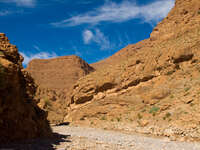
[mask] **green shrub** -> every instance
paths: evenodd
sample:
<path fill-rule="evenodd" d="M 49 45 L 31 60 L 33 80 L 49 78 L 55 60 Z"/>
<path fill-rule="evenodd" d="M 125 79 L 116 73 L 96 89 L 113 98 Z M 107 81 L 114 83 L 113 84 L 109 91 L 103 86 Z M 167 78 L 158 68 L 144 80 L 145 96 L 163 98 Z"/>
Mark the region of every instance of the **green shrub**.
<path fill-rule="evenodd" d="M 186 93 L 188 91 L 189 91 L 191 87 L 188 87 L 184 89 Z"/>
<path fill-rule="evenodd" d="M 168 70 L 167 75 L 171 75 L 175 72 L 173 71 L 169 71 Z"/>
<path fill-rule="evenodd" d="M 117 121 L 120 122 L 121 120 L 121 118 L 117 117 Z"/>
<path fill-rule="evenodd" d="M 81 120 L 85 120 L 84 116 L 79 119 Z"/>
<path fill-rule="evenodd" d="M 154 106 L 150 109 L 149 113 L 152 113 L 153 114 L 157 112 L 157 110 L 158 112 L 160 108 L 155 106 Z"/>
<path fill-rule="evenodd" d="M 48 98 L 44 98 L 44 107 L 46 107 L 51 106 L 51 102 L 50 101 Z"/>
<path fill-rule="evenodd" d="M 195 104 L 194 103 L 190 103 L 190 105 L 192 108 Z"/>
<path fill-rule="evenodd" d="M 171 116 L 171 112 L 170 114 L 169 112 L 165 114 L 165 117 L 168 118 Z"/>
<path fill-rule="evenodd" d="M 138 119 L 142 119 L 143 117 L 139 112 L 137 116 L 138 116 Z"/>
<path fill-rule="evenodd" d="M 1 50 L 0 52 L 0 56 L 4 55 L 4 54 Z"/>
<path fill-rule="evenodd" d="M 146 109 L 143 109 L 142 112 L 146 112 Z"/>
<path fill-rule="evenodd" d="M 106 118 L 107 117 L 103 116 L 99 119 L 102 120 L 106 120 Z"/>

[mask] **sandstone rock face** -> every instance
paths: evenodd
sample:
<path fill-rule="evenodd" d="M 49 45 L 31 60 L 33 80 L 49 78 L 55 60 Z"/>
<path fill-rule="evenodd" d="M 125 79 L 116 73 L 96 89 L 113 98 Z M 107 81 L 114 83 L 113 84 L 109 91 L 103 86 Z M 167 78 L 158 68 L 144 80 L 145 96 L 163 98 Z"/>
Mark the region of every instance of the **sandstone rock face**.
<path fill-rule="evenodd" d="M 53 123 L 58 123 L 63 121 L 63 119 L 67 112 L 67 105 L 71 102 L 67 101 L 67 98 L 69 91 L 74 83 L 80 78 L 88 74 L 93 71 L 95 70 L 91 67 L 84 61 L 81 58 L 77 56 L 64 56 L 62 57 L 61 57 L 50 59 L 45 60 L 37 59 L 31 61 L 26 69 L 31 75 L 35 80 L 36 84 L 40 86 L 39 87 L 36 96 L 37 100 L 38 98 L 39 106 L 42 108 L 48 111 L 49 112 L 48 119 Z"/>
<path fill-rule="evenodd" d="M 16 46 L 10 44 L 7 37 L 2 33 L 0 33 L 0 142 L 6 142 L 15 140 L 28 139 L 47 136 L 51 136 L 51 130 L 48 124 L 47 117 L 46 113 L 38 107 L 33 99 L 34 94 L 36 90 L 36 87 L 33 80 L 27 72 L 23 70 L 22 63 L 24 57 L 20 56 L 16 47 Z"/>
<path fill-rule="evenodd" d="M 134 45 L 129 45 L 112 56 L 107 59 L 91 65 L 97 70 L 81 79 L 74 85 L 70 100 L 71 101 L 69 114 L 64 119 L 79 123 L 85 123 L 94 124 L 101 127 L 105 127 L 105 121 L 131 123 L 132 128 L 137 132 L 159 135 L 165 135 L 166 131 L 170 130 L 170 136 L 185 137 L 191 139 L 200 139 L 200 130 L 199 126 L 200 112 L 198 108 L 200 104 L 199 99 L 200 56 L 200 0 L 176 0 L 175 6 L 164 20 L 156 26 L 149 38 Z M 112 127 L 110 125 L 106 128 Z"/>

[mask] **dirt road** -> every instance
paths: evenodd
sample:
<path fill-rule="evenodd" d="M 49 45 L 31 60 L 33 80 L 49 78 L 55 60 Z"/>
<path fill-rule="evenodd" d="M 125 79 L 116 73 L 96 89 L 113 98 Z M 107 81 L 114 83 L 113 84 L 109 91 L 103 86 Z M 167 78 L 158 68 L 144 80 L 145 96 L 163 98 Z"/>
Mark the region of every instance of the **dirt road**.
<path fill-rule="evenodd" d="M 53 129 L 55 138 L 53 139 L 40 139 L 29 141 L 4 145 L 0 145 L 0 150 L 55 150 L 53 149 L 62 150 L 200 150 L 200 143 L 192 143 L 172 141 L 166 138 L 162 138 L 162 139 L 147 137 L 139 135 L 126 134 L 118 132 L 99 129 L 88 128 L 67 126 L 55 126 L 51 128 Z"/>

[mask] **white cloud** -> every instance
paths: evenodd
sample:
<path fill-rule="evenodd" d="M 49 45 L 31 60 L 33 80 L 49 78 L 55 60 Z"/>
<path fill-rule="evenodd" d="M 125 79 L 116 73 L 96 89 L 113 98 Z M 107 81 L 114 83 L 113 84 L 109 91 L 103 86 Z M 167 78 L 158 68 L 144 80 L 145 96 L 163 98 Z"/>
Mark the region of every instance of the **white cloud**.
<path fill-rule="evenodd" d="M 145 22 L 149 23 L 153 22 L 157 22 L 165 17 L 173 6 L 174 6 L 174 0 L 158 0 L 150 4 L 140 6 L 135 3 L 128 1 L 124 1 L 121 3 L 110 2 L 108 1 L 102 6 L 98 8 L 97 8 L 93 11 L 88 12 L 84 14 L 82 14 L 63 20 L 59 22 L 51 23 L 54 27 L 58 27 L 75 26 L 83 24 L 97 24 L 101 22 L 122 22 L 127 21 L 133 19 L 140 18 L 144 20 Z"/>
<path fill-rule="evenodd" d="M 1 11 L 0 12 L 0 16 L 6 16 L 12 14 L 12 12 L 7 10 L 3 10 Z"/>
<path fill-rule="evenodd" d="M 35 54 L 26 55 L 25 53 L 21 52 L 20 53 L 24 58 L 23 64 L 26 65 L 33 59 L 47 59 L 55 57 L 57 57 L 56 53 L 52 53 L 42 52 Z"/>
<path fill-rule="evenodd" d="M 165 17 L 166 17 L 170 10 L 174 7 L 174 2 L 175 4 L 174 0 L 162 0 L 158 1 L 149 5 L 142 7 L 143 11 L 142 10 L 141 14 L 147 23 L 148 22 L 157 22 L 164 18 Z"/>
<path fill-rule="evenodd" d="M 36 3 L 36 0 L 0 0 L 0 2 L 7 3 L 14 3 L 18 6 L 29 7 L 34 7 Z"/>
<path fill-rule="evenodd" d="M 88 43 L 93 42 L 100 46 L 100 49 L 103 50 L 111 48 L 111 45 L 109 40 L 99 29 L 95 29 L 95 31 L 93 32 L 89 30 L 85 30 L 83 33 L 83 40 L 85 44 L 90 44 Z"/>
<path fill-rule="evenodd" d="M 37 45 L 33 45 L 34 48 L 39 51 L 41 50 Z"/>
<path fill-rule="evenodd" d="M 18 11 L 12 10 L 0 10 L 0 18 L 2 16 L 6 16 L 14 14 L 21 14 L 25 11 L 21 10 L 16 10 Z"/>
<path fill-rule="evenodd" d="M 83 40 L 85 44 L 91 43 L 90 42 L 93 37 L 94 37 L 93 33 L 89 30 L 85 30 L 83 33 Z"/>

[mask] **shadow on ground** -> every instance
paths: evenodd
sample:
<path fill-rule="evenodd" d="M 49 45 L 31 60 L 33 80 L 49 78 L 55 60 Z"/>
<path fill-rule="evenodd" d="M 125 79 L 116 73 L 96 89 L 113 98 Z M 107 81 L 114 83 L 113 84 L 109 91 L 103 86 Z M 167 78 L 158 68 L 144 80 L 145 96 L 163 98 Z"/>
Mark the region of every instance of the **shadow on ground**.
<path fill-rule="evenodd" d="M 15 143 L 4 144 L 0 144 L 0 150 L 55 150 L 55 146 L 61 144 L 59 143 L 68 142 L 72 142 L 69 140 L 70 136 L 71 135 L 62 135 L 57 133 L 53 133 L 53 138 L 45 138 L 45 139 L 43 138 L 31 140 L 23 141 Z"/>

